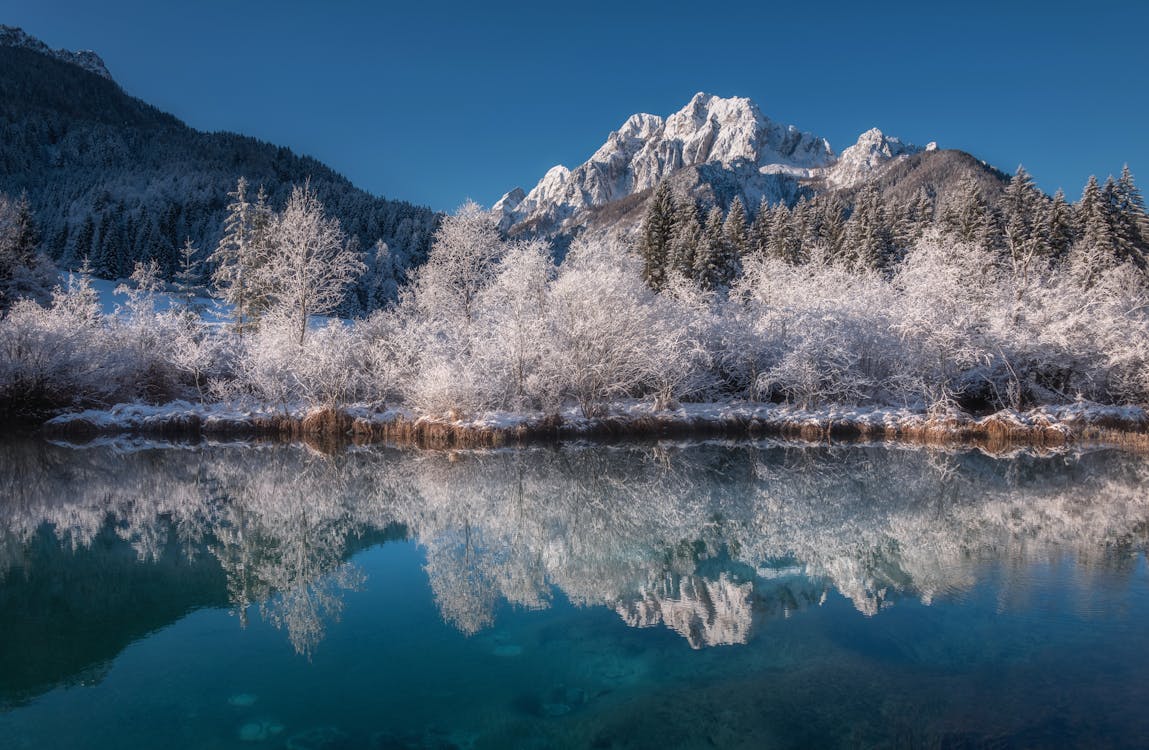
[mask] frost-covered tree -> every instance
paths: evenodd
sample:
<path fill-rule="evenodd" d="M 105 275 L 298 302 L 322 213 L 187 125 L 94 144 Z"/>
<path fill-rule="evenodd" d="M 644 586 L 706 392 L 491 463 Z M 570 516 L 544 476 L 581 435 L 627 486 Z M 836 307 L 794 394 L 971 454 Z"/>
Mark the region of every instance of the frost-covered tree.
<path fill-rule="evenodd" d="M 179 251 L 179 262 L 178 269 L 174 277 L 174 287 L 181 300 L 184 310 L 190 313 L 194 312 L 194 300 L 201 278 L 201 272 L 202 260 L 198 249 L 189 237 Z"/>
<path fill-rule="evenodd" d="M 482 368 L 493 383 L 502 384 L 496 400 L 519 411 L 539 404 L 546 394 L 540 393 L 539 373 L 545 349 L 546 319 L 549 302 L 549 284 L 555 271 L 548 247 L 542 241 L 513 242 L 500 261 L 495 275 L 480 295 L 479 305 L 486 333 L 476 344 Z"/>
<path fill-rule="evenodd" d="M 295 187 L 283 211 L 275 216 L 268 231 L 269 242 L 257 275 L 257 288 L 266 290 L 272 305 L 292 320 L 298 344 L 303 345 L 310 316 L 332 313 L 343 300 L 345 291 L 365 270 L 355 242 L 347 237 L 338 220 L 327 215 L 323 205 L 309 184 Z"/>
<path fill-rule="evenodd" d="M 234 191 L 227 193 L 231 200 L 228 205 L 223 234 L 209 261 L 214 267 L 213 281 L 223 298 L 233 306 L 236 331 L 242 333 L 253 325 L 259 314 L 258 300 L 263 297 L 264 291 L 260 286 L 261 280 L 268 278 L 258 272 L 265 261 L 263 256 L 267 246 L 256 243 L 252 205 L 248 199 L 246 179 L 241 176 L 238 180 Z"/>
<path fill-rule="evenodd" d="M 740 197 L 736 196 L 732 201 L 725 218 L 723 226 L 723 236 L 726 243 L 728 252 L 732 253 L 734 257 L 733 265 L 736 273 L 738 262 L 749 250 L 749 243 L 747 221 L 745 208 Z M 733 275 L 728 282 L 733 280 Z"/>
<path fill-rule="evenodd" d="M 430 319 L 442 320 L 449 325 L 459 328 L 468 328 L 475 318 L 477 297 L 494 273 L 498 261 L 505 249 L 494 217 L 473 201 L 468 201 L 451 216 L 445 218 L 437 231 L 426 263 L 417 271 L 412 287 L 419 312 Z"/>

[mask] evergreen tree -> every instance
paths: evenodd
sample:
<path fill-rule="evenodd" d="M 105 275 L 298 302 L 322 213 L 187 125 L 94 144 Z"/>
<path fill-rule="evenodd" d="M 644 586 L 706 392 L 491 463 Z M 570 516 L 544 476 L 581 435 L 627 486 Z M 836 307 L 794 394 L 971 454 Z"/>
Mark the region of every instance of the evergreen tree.
<path fill-rule="evenodd" d="M 791 210 L 783 204 L 778 204 L 771 211 L 768 250 L 769 255 L 795 265 L 801 261 L 801 238 L 797 236 L 794 225 L 791 219 Z"/>
<path fill-rule="evenodd" d="M 1143 270 L 1146 266 L 1146 255 L 1149 250 L 1149 237 L 1142 233 L 1146 218 L 1144 199 L 1135 184 L 1129 167 L 1125 164 L 1119 179 L 1113 183 L 1111 194 L 1111 218 L 1117 258 L 1122 261 L 1131 261 Z"/>
<path fill-rule="evenodd" d="M 1116 257 L 1113 225 L 1110 215 L 1110 201 L 1106 190 L 1100 186 L 1095 176 L 1091 175 L 1076 209 L 1077 237 L 1071 252 L 1071 270 L 1080 283 L 1087 287 L 1092 286 L 1099 274 L 1114 264 Z"/>
<path fill-rule="evenodd" d="M 945 231 L 960 240 L 988 250 L 995 248 L 998 232 L 996 218 L 976 180 L 971 176 L 967 176 L 959 185 L 943 213 L 941 225 Z"/>
<path fill-rule="evenodd" d="M 225 300 L 233 305 L 236 329 L 241 333 L 254 324 L 257 315 L 254 303 L 262 294 L 256 281 L 257 247 L 254 242 L 254 213 L 247 197 L 247 180 L 241 176 L 237 181 L 236 189 L 228 194 L 231 201 L 228 205 L 223 234 L 215 251 L 208 260 L 214 265 L 213 282 Z"/>
<path fill-rule="evenodd" d="M 712 290 L 720 288 L 726 275 L 724 264 L 727 258 L 726 243 L 723 231 L 724 219 L 722 209 L 717 205 L 710 209 L 702 234 L 702 241 L 695 255 L 694 268 L 694 278 L 703 289 Z"/>
<path fill-rule="evenodd" d="M 665 286 L 668 263 L 668 251 L 674 231 L 674 203 L 669 183 L 663 180 L 655 189 L 649 201 L 641 232 L 638 249 L 643 262 L 643 279 L 652 290 L 659 291 Z"/>
<path fill-rule="evenodd" d="M 749 253 L 764 255 L 768 253 L 769 248 L 771 225 L 771 210 L 767 199 L 763 195 L 749 231 L 748 241 Z"/>
<path fill-rule="evenodd" d="M 1051 201 L 1046 202 L 1041 222 L 1041 231 L 1045 239 L 1051 261 L 1055 263 L 1061 263 L 1068 255 L 1074 239 L 1072 210 L 1067 202 L 1063 191 L 1059 188 Z"/>
<path fill-rule="evenodd" d="M 32 214 L 28 199 L 26 194 L 22 194 L 15 204 L 14 210 L 11 252 L 13 262 L 30 268 L 35 262 L 36 255 L 40 248 L 41 239 L 39 230 Z"/>
<path fill-rule="evenodd" d="M 183 302 L 184 309 L 189 312 L 193 311 L 195 292 L 201 280 L 201 261 L 199 250 L 189 237 L 179 251 L 180 262 L 179 267 L 174 276 L 176 290 Z"/>
<path fill-rule="evenodd" d="M 1031 268 L 1037 258 L 1049 255 L 1050 249 L 1047 236 L 1040 221 L 1044 213 L 1045 198 L 1024 167 L 1020 166 L 1010 182 L 1003 197 L 1005 228 L 1004 238 L 1014 276 L 1024 284 L 1028 281 Z"/>
<path fill-rule="evenodd" d="M 856 269 L 888 270 L 896 260 L 896 248 L 891 227 L 889 226 L 886 208 L 876 187 L 871 184 L 862 188 L 857 197 L 853 212 L 847 222 L 845 243 L 846 249 L 846 259 L 849 265 Z"/>
<path fill-rule="evenodd" d="M 845 205 L 840 197 L 835 194 L 829 196 L 820 202 L 818 213 L 817 239 L 824 247 L 829 258 L 842 258 L 846 237 L 846 212 Z"/>
<path fill-rule="evenodd" d="M 934 199 L 930 192 L 923 187 L 919 189 L 915 197 L 909 204 L 906 220 L 912 241 L 920 239 L 925 232 L 935 222 L 935 204 Z"/>
<path fill-rule="evenodd" d="M 741 257 L 747 253 L 749 248 L 749 236 L 745 209 L 741 198 L 736 196 L 733 200 L 727 213 L 723 227 L 723 236 L 728 246 L 727 251 L 734 256 L 733 267 L 737 270 Z"/>
<path fill-rule="evenodd" d="M 703 232 L 698 216 L 698 208 L 692 200 L 685 198 L 676 202 L 673 226 L 673 232 L 668 253 L 668 263 L 671 270 L 688 279 L 693 278 L 696 253 L 703 240 Z"/>

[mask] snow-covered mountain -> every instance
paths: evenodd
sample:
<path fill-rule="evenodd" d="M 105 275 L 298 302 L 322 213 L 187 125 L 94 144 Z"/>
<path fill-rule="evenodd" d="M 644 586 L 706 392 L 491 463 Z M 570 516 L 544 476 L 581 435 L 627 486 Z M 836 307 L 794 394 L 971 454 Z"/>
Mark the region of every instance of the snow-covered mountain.
<path fill-rule="evenodd" d="M 700 198 L 728 200 L 733 192 L 753 207 L 764 197 L 771 202 L 792 202 L 805 186 L 826 189 L 849 188 L 865 180 L 889 162 L 924 150 L 872 129 L 838 156 L 826 139 L 770 120 L 750 98 L 724 98 L 700 92 L 682 109 L 666 118 L 648 114 L 631 115 L 586 162 L 571 170 L 561 164 L 552 168 L 529 193 L 518 187 L 504 195 L 493 207 L 505 229 L 528 226 L 546 231 L 567 230 L 586 222 L 589 211 L 650 189 L 666 178 L 674 178 L 679 188 Z"/>
<path fill-rule="evenodd" d="M 11 47 L 27 49 L 85 69 L 110 81 L 114 80 L 102 59 L 95 52 L 88 50 L 71 51 L 62 49 L 53 50 L 40 40 L 29 35 L 20 28 L 0 24 L 0 47 Z"/>

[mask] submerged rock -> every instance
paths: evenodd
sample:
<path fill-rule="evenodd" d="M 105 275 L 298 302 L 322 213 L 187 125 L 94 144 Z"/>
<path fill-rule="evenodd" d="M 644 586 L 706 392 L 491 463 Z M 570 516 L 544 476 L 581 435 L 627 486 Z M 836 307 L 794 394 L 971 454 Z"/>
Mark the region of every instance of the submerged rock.
<path fill-rule="evenodd" d="M 283 724 L 277 721 L 270 719 L 264 719 L 247 722 L 240 727 L 238 734 L 240 740 L 246 742 L 260 742 L 268 740 L 282 733 L 285 728 Z"/>
<path fill-rule="evenodd" d="M 227 699 L 228 704 L 234 707 L 249 707 L 255 704 L 259 700 L 257 695 L 249 693 L 239 693 L 231 696 Z"/>

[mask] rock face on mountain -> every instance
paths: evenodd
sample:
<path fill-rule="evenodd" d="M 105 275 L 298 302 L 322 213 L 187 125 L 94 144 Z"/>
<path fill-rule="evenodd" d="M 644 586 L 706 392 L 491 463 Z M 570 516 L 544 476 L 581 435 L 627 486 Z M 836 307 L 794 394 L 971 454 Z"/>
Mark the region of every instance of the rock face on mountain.
<path fill-rule="evenodd" d="M 114 80 L 103 61 L 95 52 L 88 50 L 73 51 L 63 50 L 52 50 L 43 42 L 29 35 L 20 28 L 0 24 L 0 47 L 9 47 L 27 49 L 79 67 L 109 80 Z"/>
<path fill-rule="evenodd" d="M 505 195 L 495 206 L 505 229 L 529 222 L 541 228 L 566 228 L 582 212 L 653 188 L 661 181 L 686 169 L 694 168 L 701 184 L 735 183 L 747 200 L 787 200 L 792 192 L 790 184 L 836 162 L 827 140 L 769 120 L 751 100 L 744 98 L 722 98 L 698 92 L 684 108 L 666 118 L 648 114 L 636 114 L 627 119 L 585 163 L 572 170 L 560 165 L 552 168 L 528 194 L 519 188 Z"/>
<path fill-rule="evenodd" d="M 703 203 L 727 204 L 737 195 L 751 208 L 764 198 L 771 203 L 794 203 L 799 197 L 832 190 L 848 190 L 879 176 L 893 163 L 937 149 L 933 142 L 924 148 L 908 144 L 877 129 L 869 130 L 838 156 L 825 139 L 772 121 L 748 98 L 724 98 L 698 92 L 684 108 L 666 118 L 640 113 L 628 118 L 587 161 L 573 170 L 561 165 L 553 167 L 529 193 L 518 187 L 504 195 L 493 207 L 504 229 L 511 232 L 572 233 L 586 229 L 630 231 L 641 217 L 645 194 L 662 181 L 669 179 L 674 189 Z"/>

